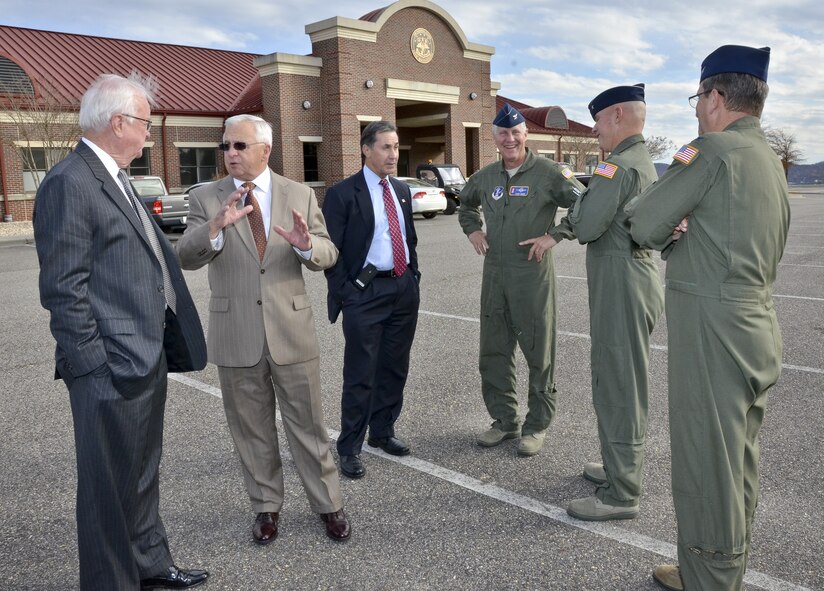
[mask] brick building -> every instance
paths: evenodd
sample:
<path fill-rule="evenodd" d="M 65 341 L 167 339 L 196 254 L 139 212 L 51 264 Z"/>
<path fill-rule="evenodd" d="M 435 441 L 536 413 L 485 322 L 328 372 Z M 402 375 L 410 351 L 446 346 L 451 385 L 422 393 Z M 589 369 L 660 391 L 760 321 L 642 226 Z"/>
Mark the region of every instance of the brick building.
<path fill-rule="evenodd" d="M 361 165 L 359 139 L 362 128 L 372 120 L 387 119 L 398 124 L 401 149 L 398 175 L 414 175 L 416 164 L 428 161 L 457 163 L 468 175 L 497 158 L 490 123 L 505 100 L 520 110 L 528 120 L 529 147 L 542 155 L 571 164 L 578 171 L 593 167 L 599 155 L 590 127 L 568 119 L 560 106 L 532 107 L 499 95 L 500 85 L 489 78 L 493 47 L 470 42 L 457 22 L 439 6 L 426 0 L 401 0 L 357 19 L 336 17 L 304 26 L 313 46 L 309 56 L 275 53 L 264 55 L 58 33 L 0 26 L 0 195 L 4 212 L 17 220 L 30 219 L 36 185 L 49 165 L 78 140 L 77 107 L 84 90 L 102 72 L 128 73 L 132 68 L 156 76 L 160 86 L 159 104 L 152 113 L 152 136 L 141 159 L 132 163 L 130 173 L 160 175 L 171 192 L 180 192 L 193 183 L 225 175 L 218 147 L 225 118 L 238 113 L 257 113 L 272 123 L 276 135 L 269 166 L 280 174 L 311 185 L 322 200 L 325 188 L 357 171 Z"/>

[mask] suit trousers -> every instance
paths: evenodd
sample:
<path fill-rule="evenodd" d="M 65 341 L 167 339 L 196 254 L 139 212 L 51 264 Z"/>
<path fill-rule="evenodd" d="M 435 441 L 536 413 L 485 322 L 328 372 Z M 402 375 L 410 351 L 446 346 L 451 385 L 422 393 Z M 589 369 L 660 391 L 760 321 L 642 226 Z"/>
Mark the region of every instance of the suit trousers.
<path fill-rule="evenodd" d="M 412 271 L 408 271 L 398 278 L 375 278 L 364 290 L 343 301 L 343 330 L 345 341 L 343 380 L 341 431 L 337 444 L 339 455 L 352 455 L 360 453 L 367 427 L 372 437 L 379 438 L 394 436 L 394 425 L 400 414 L 403 403 L 403 392 L 408 374 L 411 348 L 416 328 L 420 297 L 418 284 Z"/>
<path fill-rule="evenodd" d="M 241 462 L 245 485 L 255 512 L 280 512 L 284 496 L 284 485 L 276 422 L 276 405 L 278 405 L 292 456 L 312 509 L 315 513 L 330 513 L 341 509 L 343 505 L 337 469 L 330 453 L 329 437 L 323 419 L 318 358 L 289 365 L 276 365 L 264 344 L 264 351 L 259 363 L 251 367 L 218 367 L 225 412 L 230 431 Z"/>
<path fill-rule="evenodd" d="M 161 458 L 164 415 L 167 390 L 166 354 L 162 354 L 153 379 L 142 393 L 128 399 L 121 396 L 112 385 L 112 376 L 107 366 L 81 377 L 68 381 L 74 426 L 78 474 L 77 507 L 80 589 L 89 591 L 102 589 L 140 590 L 140 579 L 158 575 L 172 565 L 166 533 L 159 512 L 159 467 Z"/>

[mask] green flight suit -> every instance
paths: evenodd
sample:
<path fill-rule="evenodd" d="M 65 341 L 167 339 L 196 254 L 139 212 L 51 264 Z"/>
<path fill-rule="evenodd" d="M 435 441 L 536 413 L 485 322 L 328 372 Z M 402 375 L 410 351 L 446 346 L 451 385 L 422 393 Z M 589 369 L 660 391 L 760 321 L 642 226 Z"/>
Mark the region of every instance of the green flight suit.
<path fill-rule="evenodd" d="M 758 499 L 759 433 L 770 387 L 777 381 L 781 370 L 782 342 L 771 293 L 785 245 L 791 216 L 784 170 L 766 141 L 758 117 L 747 116 L 732 123 L 722 132 L 709 133 L 681 149 L 663 178 L 627 206 L 633 238 L 639 243 L 663 251 L 666 258 L 666 303 L 669 349 L 669 409 L 672 455 L 672 488 L 678 527 L 678 553 L 683 583 L 689 591 L 737 590 L 741 588 L 751 540 L 751 527 Z M 688 230 L 675 242 L 670 232 L 685 216 L 689 216 Z"/>
<path fill-rule="evenodd" d="M 486 237 L 489 247 L 484 260 L 481 299 L 479 368 L 482 381 L 482 393 L 494 426 L 505 431 L 516 431 L 520 426 L 516 389 L 515 346 L 519 346 L 529 367 L 528 410 L 522 429 L 522 436 L 542 431 L 549 427 L 557 405 L 554 377 L 557 314 L 553 258 L 549 251 L 540 263 L 526 260 L 530 246 L 518 246 L 520 241 L 543 235 L 553 226 L 557 208 L 570 206 L 581 193 L 582 185 L 568 172 L 569 179 L 553 161 L 536 155 L 527 148 L 525 161 L 510 180 L 501 160 L 491 164 L 471 176 L 461 194 L 459 221 L 466 235 L 486 227 Z"/>
<path fill-rule="evenodd" d="M 590 315 L 592 395 L 597 418 L 602 457 L 608 481 L 600 486 L 595 494 L 602 502 L 615 506 L 637 506 L 640 498 L 648 411 L 648 376 L 650 335 L 664 308 L 664 295 L 657 267 L 649 250 L 640 248 L 632 239 L 624 205 L 657 180 L 657 175 L 641 134 L 625 138 L 612 152 L 603 165 L 596 169 L 586 190 L 560 224 L 549 233 L 555 238 L 577 238 L 581 244 L 587 244 L 586 262 Z"/>

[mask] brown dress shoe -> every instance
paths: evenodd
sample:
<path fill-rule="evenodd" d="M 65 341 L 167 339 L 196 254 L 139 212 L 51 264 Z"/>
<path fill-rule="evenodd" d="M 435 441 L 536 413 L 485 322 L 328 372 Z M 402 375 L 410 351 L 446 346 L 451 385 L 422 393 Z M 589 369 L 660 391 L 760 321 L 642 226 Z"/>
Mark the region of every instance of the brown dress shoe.
<path fill-rule="evenodd" d="M 253 536 L 256 543 L 265 545 L 275 540 L 278 534 L 278 520 L 279 516 L 277 512 L 263 512 L 257 514 L 253 530 Z"/>
<path fill-rule="evenodd" d="M 325 522 L 327 536 L 333 540 L 338 541 L 345 541 L 349 539 L 351 532 L 350 524 L 344 513 L 343 508 L 333 513 L 320 514 L 320 518 Z"/>

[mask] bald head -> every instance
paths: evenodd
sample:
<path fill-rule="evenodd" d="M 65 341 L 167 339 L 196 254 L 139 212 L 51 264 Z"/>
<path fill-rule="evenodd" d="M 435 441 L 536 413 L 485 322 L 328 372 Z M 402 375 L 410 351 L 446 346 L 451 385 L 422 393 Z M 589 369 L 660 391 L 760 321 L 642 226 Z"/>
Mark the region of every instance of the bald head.
<path fill-rule="evenodd" d="M 594 115 L 595 123 L 593 130 L 598 139 L 600 148 L 605 151 L 611 152 L 625 139 L 633 135 L 641 134 L 644 128 L 646 115 L 646 104 L 641 101 L 628 101 L 608 106 Z"/>

